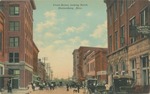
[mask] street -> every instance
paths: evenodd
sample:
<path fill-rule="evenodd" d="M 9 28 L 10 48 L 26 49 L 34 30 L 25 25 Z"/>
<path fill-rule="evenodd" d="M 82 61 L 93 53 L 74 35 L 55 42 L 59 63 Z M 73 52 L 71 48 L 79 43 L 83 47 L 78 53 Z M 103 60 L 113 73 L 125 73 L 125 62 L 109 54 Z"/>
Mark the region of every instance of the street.
<path fill-rule="evenodd" d="M 80 92 L 79 93 L 77 92 L 73 92 L 74 89 L 72 88 L 71 90 L 70 88 L 68 92 L 66 89 L 66 87 L 59 87 L 57 88 L 53 89 L 55 90 L 37 90 L 30 93 L 32 94 L 84 94 L 84 89 L 80 89 Z"/>

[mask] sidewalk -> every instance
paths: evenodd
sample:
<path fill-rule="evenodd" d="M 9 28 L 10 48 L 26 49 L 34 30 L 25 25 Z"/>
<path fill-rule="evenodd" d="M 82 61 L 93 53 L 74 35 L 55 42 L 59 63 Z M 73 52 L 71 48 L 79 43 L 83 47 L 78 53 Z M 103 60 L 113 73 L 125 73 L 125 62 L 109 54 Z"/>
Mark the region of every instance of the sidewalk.
<path fill-rule="evenodd" d="M 28 92 L 28 90 L 26 89 L 14 89 L 13 88 L 12 93 L 8 93 L 7 90 L 5 90 L 2 92 L 0 92 L 0 94 L 27 94 Z"/>

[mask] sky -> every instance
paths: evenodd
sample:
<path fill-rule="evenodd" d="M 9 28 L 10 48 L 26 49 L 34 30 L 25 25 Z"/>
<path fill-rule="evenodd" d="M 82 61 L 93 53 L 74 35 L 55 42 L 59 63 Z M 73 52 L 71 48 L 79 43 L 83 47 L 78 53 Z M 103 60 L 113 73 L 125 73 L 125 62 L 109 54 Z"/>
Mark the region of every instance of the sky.
<path fill-rule="evenodd" d="M 37 9 L 33 11 L 34 23 L 33 22 L 34 30 L 34 41 L 38 48 L 40 52 L 39 53 L 39 58 L 43 59 L 45 57 L 47 58 L 46 63 L 50 63 L 51 68 L 53 71 L 53 78 L 67 78 L 72 76 L 73 74 L 73 58 L 72 51 L 73 53 L 74 49 L 78 49 L 80 46 L 101 47 L 107 47 L 107 22 L 106 5 L 103 0 L 35 0 L 36 8 Z"/>

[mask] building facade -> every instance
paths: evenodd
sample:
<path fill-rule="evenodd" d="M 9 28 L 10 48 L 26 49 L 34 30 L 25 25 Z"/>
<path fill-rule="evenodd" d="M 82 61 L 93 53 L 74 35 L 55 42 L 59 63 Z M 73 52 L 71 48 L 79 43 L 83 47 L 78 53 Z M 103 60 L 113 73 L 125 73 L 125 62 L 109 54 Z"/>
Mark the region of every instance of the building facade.
<path fill-rule="evenodd" d="M 4 79 L 2 78 L 4 75 L 4 69 L 5 67 L 4 68 L 5 56 L 5 52 L 4 47 L 5 49 L 4 41 L 5 43 L 4 36 L 4 23 L 5 19 L 4 15 L 2 11 L 0 11 L 0 81 L 1 85 L 0 83 L 0 88 L 4 87 Z"/>
<path fill-rule="evenodd" d="M 44 61 L 43 63 L 40 58 L 38 61 L 38 79 L 40 83 L 43 83 L 45 80 L 45 78 L 46 74 L 45 76 L 46 73 Z"/>
<path fill-rule="evenodd" d="M 107 53 L 107 49 L 105 48 L 96 48 L 98 49 L 94 51 L 88 50 L 84 55 L 84 62 L 83 66 L 84 72 L 84 77 L 87 79 L 92 78 L 96 78 L 100 84 L 101 83 L 108 81 L 107 80 L 107 61 L 106 57 Z"/>
<path fill-rule="evenodd" d="M 101 49 L 97 47 L 88 47 L 82 46 L 80 47 L 79 48 L 79 49 L 74 50 L 73 54 L 74 66 L 73 64 L 74 68 L 74 78 L 76 78 L 78 82 L 81 82 L 89 78 L 95 78 L 100 77 L 100 75 L 98 71 L 99 71 L 97 66 L 100 62 L 101 57 L 98 57 L 100 56 L 96 53 L 101 52 L 102 49 Z M 100 69 L 101 64 L 99 67 Z M 105 57 L 104 59 L 106 59 Z M 104 62 L 106 61 L 102 61 Z M 107 63 L 103 63 L 105 64 Z M 96 71 L 95 69 L 96 67 Z M 98 72 L 98 76 L 97 74 Z"/>
<path fill-rule="evenodd" d="M 79 58 L 79 54 L 78 49 L 75 49 L 72 54 L 73 54 L 73 78 L 71 78 L 75 81 L 78 81 L 79 77 L 78 79 L 79 76 L 78 75 L 78 70 Z"/>
<path fill-rule="evenodd" d="M 33 70 L 33 66 L 36 61 L 34 56 L 32 55 L 35 54 L 34 50 L 36 47 L 33 42 L 33 10 L 37 8 L 36 7 L 34 1 L 35 0 L 1 0 L 0 3 L 1 10 L 2 10 L 5 16 L 5 27 L 4 25 L 5 34 L 4 32 L 5 38 L 4 36 L 5 44 L 4 42 L 5 48 L 6 59 L 5 62 L 5 74 L 13 75 L 14 76 L 12 79 L 12 84 L 13 88 L 26 88 L 31 81 L 32 83 Z M 38 53 L 36 51 L 36 58 Z"/>
<path fill-rule="evenodd" d="M 150 40 L 149 35 L 150 33 L 148 31 L 150 30 L 149 25 L 150 27 L 150 1 L 148 0 L 104 0 L 107 6 L 107 17 L 108 25 L 107 23 L 108 31 L 108 57 L 107 55 L 109 65 L 109 69 L 108 74 L 109 72 L 108 80 L 109 78 L 109 84 L 112 85 L 112 76 L 115 75 L 129 75 L 135 79 L 136 81 L 136 85 L 143 86 L 149 86 L 150 84 L 150 79 L 149 75 L 150 75 L 149 69 L 150 61 L 149 63 L 150 57 Z M 139 31 L 138 27 L 143 27 L 145 28 Z M 149 27 L 147 28 L 146 29 L 145 27 Z"/>

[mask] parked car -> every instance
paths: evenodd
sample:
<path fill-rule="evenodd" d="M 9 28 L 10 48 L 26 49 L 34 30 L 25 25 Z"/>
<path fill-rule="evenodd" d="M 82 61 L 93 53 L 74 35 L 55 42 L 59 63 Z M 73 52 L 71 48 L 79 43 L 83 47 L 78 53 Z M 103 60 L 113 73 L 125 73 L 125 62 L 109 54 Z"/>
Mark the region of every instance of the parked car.
<path fill-rule="evenodd" d="M 96 87 L 97 83 L 97 79 L 96 79 L 90 78 L 92 79 L 89 79 L 85 81 L 86 87 L 85 86 L 86 90 L 86 94 L 94 94 Z"/>
<path fill-rule="evenodd" d="M 128 76 L 116 75 L 113 77 L 113 84 L 110 88 L 108 94 L 129 94 L 133 91 L 135 83 L 135 81 L 132 77 Z"/>
<path fill-rule="evenodd" d="M 105 85 L 97 85 L 95 88 L 94 94 L 107 94 L 106 88 Z"/>

